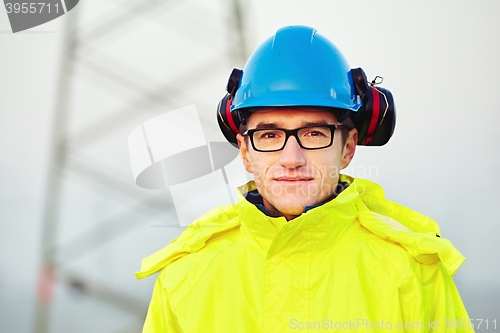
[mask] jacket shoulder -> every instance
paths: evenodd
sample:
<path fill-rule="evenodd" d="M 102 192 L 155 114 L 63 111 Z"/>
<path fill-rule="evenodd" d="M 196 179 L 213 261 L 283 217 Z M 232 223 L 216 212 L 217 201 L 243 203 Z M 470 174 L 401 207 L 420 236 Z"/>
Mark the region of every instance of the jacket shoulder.
<path fill-rule="evenodd" d="M 365 228 L 382 239 L 402 246 L 416 261 L 422 264 L 432 264 L 441 262 L 449 275 L 453 275 L 465 260 L 463 256 L 453 245 L 449 240 L 441 237 L 438 225 L 434 220 L 409 208 L 386 199 L 381 186 L 368 180 L 356 179 L 351 181 L 352 193 L 352 198 L 359 212 L 359 223 Z"/>
<path fill-rule="evenodd" d="M 210 238 L 203 247 L 195 252 L 188 253 L 167 265 L 162 271 L 159 277 L 162 281 L 163 286 L 171 297 L 172 304 L 178 304 L 182 299 L 198 282 L 213 265 L 214 261 L 222 255 L 237 241 L 241 234 L 239 227 L 222 231 Z"/>
<path fill-rule="evenodd" d="M 358 220 L 359 224 L 357 228 L 352 232 L 348 236 L 343 242 L 343 250 L 352 257 L 356 257 L 355 260 L 363 262 L 365 266 L 370 267 L 373 263 L 377 262 L 379 266 L 386 274 L 395 276 L 399 280 L 408 275 L 412 275 L 415 270 L 418 263 L 402 245 L 387 238 L 385 238 L 369 229 Z"/>
<path fill-rule="evenodd" d="M 379 212 L 371 211 L 366 206 L 361 209 L 359 220 L 360 224 L 372 233 L 388 243 L 396 244 L 407 252 L 416 262 L 426 265 L 431 265 L 440 262 L 445 268 L 449 275 L 453 275 L 465 260 L 463 256 L 453 245 L 450 241 L 439 236 L 438 229 L 419 228 L 418 225 L 420 214 L 415 214 L 409 209 L 405 209 L 405 213 L 385 215 Z M 426 218 L 422 220 L 425 225 L 430 219 Z M 411 223 L 407 222 L 411 219 Z"/>
<path fill-rule="evenodd" d="M 237 205 L 221 206 L 210 211 L 199 218 L 185 229 L 180 236 L 173 240 L 164 248 L 143 260 L 140 271 L 136 273 L 136 277 L 140 279 L 158 272 L 174 262 L 184 257 L 189 254 L 199 252 L 202 248 L 207 253 L 213 252 L 213 244 L 224 244 L 227 235 L 231 234 L 230 230 L 239 229 L 240 223 L 238 216 L 238 209 Z"/>

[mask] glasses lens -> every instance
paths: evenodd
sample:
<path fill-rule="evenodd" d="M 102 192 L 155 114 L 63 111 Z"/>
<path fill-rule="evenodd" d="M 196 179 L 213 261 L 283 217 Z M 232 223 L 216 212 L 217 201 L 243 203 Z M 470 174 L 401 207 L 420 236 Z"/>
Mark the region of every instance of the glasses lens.
<path fill-rule="evenodd" d="M 332 141 L 332 133 L 331 129 L 327 127 L 323 127 L 319 126 L 320 127 L 311 127 L 303 128 L 298 131 L 298 137 L 302 145 L 306 148 L 322 148 L 330 145 Z"/>
<path fill-rule="evenodd" d="M 281 149 L 283 146 L 286 138 L 286 134 L 283 130 L 273 129 L 261 129 L 263 130 L 258 130 L 253 133 L 253 142 L 257 150 L 268 151 Z"/>
<path fill-rule="evenodd" d="M 333 131 L 328 127 L 317 126 L 313 127 L 307 127 L 299 129 L 296 133 L 297 133 L 296 137 L 303 147 L 309 149 L 318 149 L 327 147 L 332 144 L 333 136 Z M 253 140 L 254 148 L 260 151 L 275 151 L 283 149 L 287 135 L 285 131 L 280 129 L 262 129 L 253 132 Z"/>

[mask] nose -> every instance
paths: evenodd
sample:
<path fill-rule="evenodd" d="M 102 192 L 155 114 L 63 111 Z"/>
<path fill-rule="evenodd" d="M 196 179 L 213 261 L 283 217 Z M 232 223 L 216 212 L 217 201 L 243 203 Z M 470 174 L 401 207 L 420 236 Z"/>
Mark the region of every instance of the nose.
<path fill-rule="evenodd" d="M 280 159 L 280 164 L 285 167 L 290 168 L 296 168 L 305 165 L 307 161 L 303 153 L 303 150 L 298 143 L 296 138 L 294 136 L 290 136 L 285 146 L 281 152 Z"/>

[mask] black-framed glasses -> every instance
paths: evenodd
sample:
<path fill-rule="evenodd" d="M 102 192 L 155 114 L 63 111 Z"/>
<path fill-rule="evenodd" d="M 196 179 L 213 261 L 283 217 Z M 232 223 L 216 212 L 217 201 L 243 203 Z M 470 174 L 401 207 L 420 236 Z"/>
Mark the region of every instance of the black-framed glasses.
<path fill-rule="evenodd" d="M 338 124 L 331 124 L 327 125 L 313 125 L 289 130 L 280 128 L 250 129 L 244 132 L 242 135 L 249 136 L 253 149 L 259 152 L 273 152 L 282 150 L 285 146 L 290 136 L 294 136 L 302 149 L 312 150 L 326 148 L 332 145 L 334 136 L 334 131 L 337 129 L 342 129 L 347 128 L 343 125 Z"/>

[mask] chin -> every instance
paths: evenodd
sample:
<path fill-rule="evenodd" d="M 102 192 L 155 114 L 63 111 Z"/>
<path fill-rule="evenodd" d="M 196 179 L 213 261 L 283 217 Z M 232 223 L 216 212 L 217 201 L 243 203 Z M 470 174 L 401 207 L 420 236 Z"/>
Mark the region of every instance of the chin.
<path fill-rule="evenodd" d="M 304 211 L 304 207 L 314 205 L 314 203 L 308 201 L 294 202 L 293 203 L 287 202 L 276 202 L 274 206 L 278 211 L 284 215 L 291 215 L 296 216 L 301 215 Z"/>

